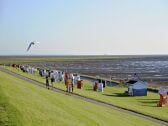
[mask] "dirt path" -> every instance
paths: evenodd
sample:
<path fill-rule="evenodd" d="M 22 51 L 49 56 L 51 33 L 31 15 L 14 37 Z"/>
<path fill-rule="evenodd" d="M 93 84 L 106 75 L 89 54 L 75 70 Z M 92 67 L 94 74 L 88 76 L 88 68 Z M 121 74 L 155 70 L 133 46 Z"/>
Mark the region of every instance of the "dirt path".
<path fill-rule="evenodd" d="M 168 121 L 165 121 L 155 118 L 145 115 L 129 110 L 122 108 L 114 106 L 110 104 L 99 101 L 89 98 L 83 97 L 85 96 L 79 96 L 81 95 L 68 93 L 67 92 L 60 89 L 54 88 L 52 88 L 54 89 L 50 91 L 52 91 L 67 95 L 68 95 L 75 98 L 86 101 L 87 102 L 88 102 L 98 105 L 110 108 L 114 110 L 115 110 L 125 113 L 135 116 L 137 116 L 137 117 L 152 121 L 153 122 L 163 125 L 168 126 Z M 35 80 L 33 80 L 18 74 L 2 68 L 0 66 L 0 71 L 11 75 L 23 80 L 31 83 L 32 84 L 39 86 L 43 88 L 46 88 L 44 83 L 39 82 Z"/>

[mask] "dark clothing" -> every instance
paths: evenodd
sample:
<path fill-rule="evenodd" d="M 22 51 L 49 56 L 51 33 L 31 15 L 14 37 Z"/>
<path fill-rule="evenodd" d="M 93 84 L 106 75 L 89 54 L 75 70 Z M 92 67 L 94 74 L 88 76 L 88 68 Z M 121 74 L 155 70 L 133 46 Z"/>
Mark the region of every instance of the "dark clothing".
<path fill-rule="evenodd" d="M 74 78 L 72 76 L 71 83 L 72 92 L 73 94 L 74 84 Z"/>
<path fill-rule="evenodd" d="M 74 87 L 73 89 L 74 84 L 71 84 L 72 90 L 72 94 L 73 92 L 73 91 Z"/>
<path fill-rule="evenodd" d="M 51 81 L 52 84 L 54 82 L 54 78 L 52 76 Z"/>
<path fill-rule="evenodd" d="M 46 88 L 50 89 L 49 88 L 49 81 L 47 76 L 46 78 Z"/>
<path fill-rule="evenodd" d="M 52 88 L 53 90 L 53 85 L 54 79 L 52 76 L 51 80 Z"/>

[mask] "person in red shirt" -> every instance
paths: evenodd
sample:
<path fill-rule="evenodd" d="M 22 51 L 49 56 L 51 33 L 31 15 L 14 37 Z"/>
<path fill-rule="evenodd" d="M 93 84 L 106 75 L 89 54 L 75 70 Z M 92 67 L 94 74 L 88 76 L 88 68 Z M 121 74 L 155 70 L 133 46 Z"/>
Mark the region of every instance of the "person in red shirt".
<path fill-rule="evenodd" d="M 69 79 L 67 71 L 66 70 L 64 79 L 65 81 L 65 85 L 67 89 L 67 93 L 68 92 L 69 86 Z"/>

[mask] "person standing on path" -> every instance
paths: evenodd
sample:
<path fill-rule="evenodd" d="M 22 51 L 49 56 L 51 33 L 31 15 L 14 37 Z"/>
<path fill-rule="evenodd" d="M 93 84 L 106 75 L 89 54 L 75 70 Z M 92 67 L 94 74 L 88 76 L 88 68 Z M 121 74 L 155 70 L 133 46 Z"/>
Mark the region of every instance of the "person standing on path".
<path fill-rule="evenodd" d="M 69 90 L 69 77 L 67 71 L 65 73 L 65 78 L 64 78 L 66 89 L 67 87 L 67 93 Z"/>
<path fill-rule="evenodd" d="M 50 89 L 49 88 L 49 83 L 48 76 L 46 76 L 46 88 Z"/>
<path fill-rule="evenodd" d="M 71 80 L 71 84 L 72 92 L 73 94 L 74 84 L 74 77 L 72 73 Z"/>
<path fill-rule="evenodd" d="M 54 77 L 51 77 L 51 78 L 52 90 L 53 88 Z"/>

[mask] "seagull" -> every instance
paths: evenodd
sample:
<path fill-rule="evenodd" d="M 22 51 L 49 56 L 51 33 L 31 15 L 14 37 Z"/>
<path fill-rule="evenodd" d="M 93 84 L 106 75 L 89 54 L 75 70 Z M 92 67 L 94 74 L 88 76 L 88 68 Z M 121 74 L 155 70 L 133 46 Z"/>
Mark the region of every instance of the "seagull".
<path fill-rule="evenodd" d="M 27 53 L 29 51 L 32 45 L 36 45 L 34 44 L 39 42 L 32 41 L 29 45 L 27 49 Z"/>

